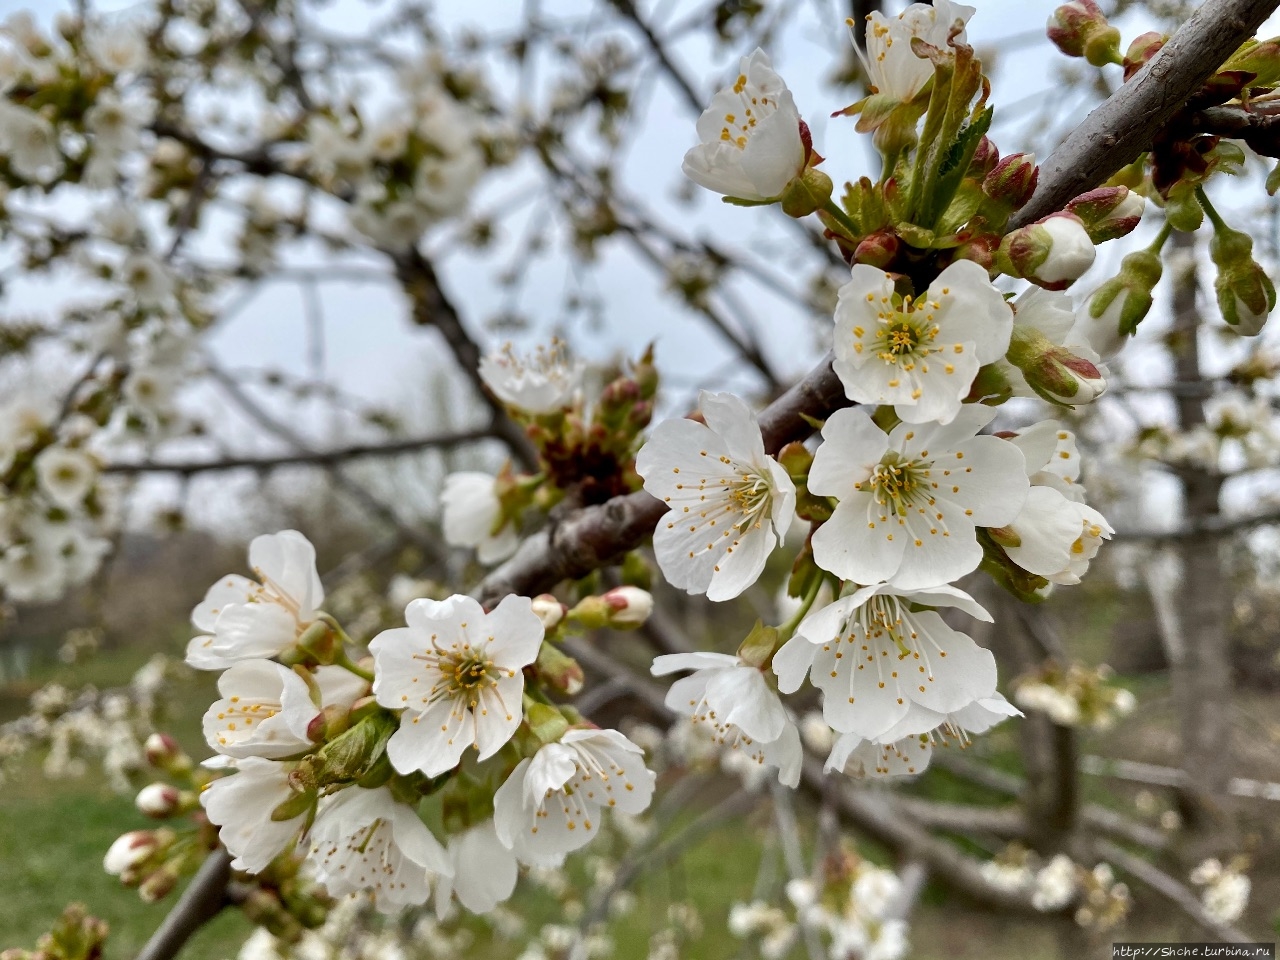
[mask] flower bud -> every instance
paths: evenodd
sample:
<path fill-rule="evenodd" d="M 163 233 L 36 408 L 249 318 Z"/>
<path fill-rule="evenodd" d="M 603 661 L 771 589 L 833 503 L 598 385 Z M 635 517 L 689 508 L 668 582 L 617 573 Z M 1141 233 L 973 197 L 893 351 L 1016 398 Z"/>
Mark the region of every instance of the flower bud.
<path fill-rule="evenodd" d="M 164 830 L 138 830 L 123 834 L 114 841 L 104 857 L 103 868 L 106 873 L 119 877 L 128 884 L 136 868 L 168 849 L 173 839 L 172 831 Z"/>
<path fill-rule="evenodd" d="M 901 248 L 899 238 L 892 231 L 886 230 L 868 235 L 855 247 L 853 262 L 866 264 L 885 270 L 894 262 Z"/>
<path fill-rule="evenodd" d="M 534 666 L 539 679 L 546 685 L 559 692 L 569 696 L 575 696 L 581 691 L 584 680 L 584 672 L 576 660 L 564 653 L 551 643 L 543 643 Z"/>
<path fill-rule="evenodd" d="M 1122 261 L 1120 272 L 1101 286 L 1088 300 L 1077 321 L 1077 328 L 1097 353 L 1105 358 L 1118 352 L 1126 337 L 1132 335 L 1151 308 L 1154 289 L 1162 276 L 1162 263 L 1158 253 L 1146 249 L 1127 254 Z"/>
<path fill-rule="evenodd" d="M 183 812 L 185 806 L 182 791 L 171 785 L 157 782 L 144 787 L 138 794 L 135 800 L 135 804 L 138 810 L 145 815 L 157 819 L 166 819 Z"/>
<path fill-rule="evenodd" d="M 156 732 L 151 734 L 147 739 L 144 746 L 145 754 L 150 765 L 173 776 L 180 776 L 189 772 L 192 768 L 192 761 L 181 748 L 175 738 L 168 734 Z"/>
<path fill-rule="evenodd" d="M 525 721 L 530 731 L 539 742 L 544 744 L 558 741 L 569 728 L 569 722 L 561 711 L 550 705 L 534 702 L 527 702 L 525 710 Z"/>
<path fill-rule="evenodd" d="M 1137 37 L 1130 44 L 1123 58 L 1124 78 L 1126 82 L 1157 54 L 1168 39 L 1164 35 L 1158 32 L 1148 32 Z"/>
<path fill-rule="evenodd" d="M 630 586 L 620 586 L 612 589 L 603 595 L 586 597 L 565 614 L 568 618 L 588 629 L 607 627 L 618 629 L 628 629 L 641 626 L 647 619 L 652 610 L 653 602 L 651 594 L 641 588 Z"/>
<path fill-rule="evenodd" d="M 1038 182 L 1038 170 L 1033 153 L 1019 153 L 1010 155 L 1001 160 L 983 181 L 982 188 L 985 195 L 1000 204 L 1004 208 L 1011 211 L 1021 208 L 1031 199 Z"/>
<path fill-rule="evenodd" d="M 1245 234 L 1222 225 L 1217 227 L 1210 245 L 1210 257 L 1219 269 L 1214 288 L 1224 320 L 1243 336 L 1254 336 L 1260 333 L 1270 312 L 1276 305 L 1276 290 L 1268 275 L 1252 257 L 1252 239 Z"/>
<path fill-rule="evenodd" d="M 1078 217 L 1067 213 L 1052 214 L 1043 221 L 1015 230 L 1004 237 L 997 255 L 997 263 L 1003 272 L 1025 278 L 1046 289 L 1061 290 L 1087 271 L 1094 261 L 1096 252 L 1085 228 Z"/>
<path fill-rule="evenodd" d="M 1106 383 L 1101 373 L 1091 361 L 1075 354 L 1068 347 L 1056 345 L 1041 333 L 1027 326 L 1015 325 L 1007 357 L 1010 363 L 1021 371 L 1028 385 L 1035 393 L 1048 401 L 1062 405 L 1077 406 L 1090 403 L 1106 389 Z"/>
<path fill-rule="evenodd" d="M 799 219 L 812 214 L 823 207 L 832 198 L 833 184 L 829 176 L 822 172 L 811 167 L 807 167 L 802 174 L 789 182 L 781 194 L 781 204 L 783 212 L 788 216 Z"/>
<path fill-rule="evenodd" d="M 138 891 L 140 898 L 146 903 L 155 903 L 167 896 L 176 886 L 180 878 L 180 869 L 176 863 L 166 863 L 148 875 L 139 886 Z"/>
<path fill-rule="evenodd" d="M 970 162 L 967 176 L 976 180 L 984 179 L 999 163 L 1001 158 L 997 147 L 988 137 L 982 136 Z"/>
<path fill-rule="evenodd" d="M 1120 34 L 1116 27 L 1111 26 L 1095 0 L 1072 0 L 1054 10 L 1047 23 L 1047 37 L 1067 56 L 1084 58 L 1091 64 L 1098 67 L 1111 63 L 1122 63 L 1119 52 Z"/>
<path fill-rule="evenodd" d="M 567 609 L 567 607 L 551 594 L 542 594 L 532 599 L 532 610 L 542 623 L 545 631 L 551 631 L 561 622 Z"/>
<path fill-rule="evenodd" d="M 315 786 L 355 781 L 369 771 L 382 755 L 387 741 L 397 727 L 395 719 L 384 712 L 380 711 L 365 717 L 321 748 L 318 752 L 307 759 L 313 761 L 313 772 L 317 780 Z M 302 779 L 299 784 L 305 788 L 313 785 Z"/>
<path fill-rule="evenodd" d="M 652 611 L 654 603 L 652 595 L 647 591 L 631 586 L 620 586 L 609 591 L 602 597 L 609 608 L 609 625 L 615 627 L 639 627 L 646 622 Z"/>
<path fill-rule="evenodd" d="M 1066 210 L 1080 218 L 1094 244 L 1125 236 L 1138 226 L 1145 208 L 1145 198 L 1124 186 L 1101 187 L 1087 192 L 1067 203 Z"/>

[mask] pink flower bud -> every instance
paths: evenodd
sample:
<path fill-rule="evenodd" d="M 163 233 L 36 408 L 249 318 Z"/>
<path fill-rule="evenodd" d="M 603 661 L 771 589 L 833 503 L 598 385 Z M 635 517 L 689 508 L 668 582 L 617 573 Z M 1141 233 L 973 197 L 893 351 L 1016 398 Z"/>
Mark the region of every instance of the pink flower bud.
<path fill-rule="evenodd" d="M 1145 198 L 1124 186 L 1096 188 L 1079 196 L 1067 204 L 1066 210 L 1079 217 L 1085 226 L 1091 240 L 1095 244 L 1125 236 L 1138 226 L 1145 208 Z"/>
<path fill-rule="evenodd" d="M 177 775 L 187 772 L 191 769 L 191 761 L 179 745 L 175 738 L 168 734 L 157 732 L 150 735 L 145 742 L 144 749 L 148 762 L 155 768 Z"/>
<path fill-rule="evenodd" d="M 1156 32 L 1148 32 L 1137 37 L 1130 44 L 1124 56 L 1123 62 L 1125 82 L 1131 79 L 1163 46 L 1167 39 L 1163 34 Z"/>
<path fill-rule="evenodd" d="M 636 587 L 624 586 L 612 589 L 602 596 L 609 609 L 609 624 L 615 627 L 637 627 L 645 623 L 653 610 L 653 597 L 649 592 Z"/>
<path fill-rule="evenodd" d="M 159 846 L 154 831 L 140 830 L 126 833 L 117 838 L 104 856 L 103 867 L 108 874 L 118 876 L 123 875 L 126 871 L 148 859 Z"/>
<path fill-rule="evenodd" d="M 135 798 L 135 805 L 140 812 L 155 819 L 166 819 L 181 811 L 182 805 L 182 792 L 172 785 L 161 783 L 152 783 L 142 789 Z"/>
<path fill-rule="evenodd" d="M 1004 157 L 984 179 L 982 189 L 986 195 L 1011 211 L 1019 209 L 1029 201 L 1034 192 L 1038 182 L 1038 167 L 1035 162 L 1034 154 L 1020 153 Z"/>
<path fill-rule="evenodd" d="M 1072 0 L 1056 9 L 1050 17 L 1047 26 L 1047 36 L 1066 56 L 1086 58 L 1092 65 L 1100 67 L 1110 63 L 1120 63 L 1119 47 L 1120 37 L 1119 31 L 1109 24 L 1101 9 L 1094 0 Z"/>
<path fill-rule="evenodd" d="M 888 231 L 881 231 L 865 237 L 857 246 L 854 253 L 854 262 L 863 263 L 882 269 L 888 268 L 898 255 L 900 248 L 900 241 L 896 235 Z"/>
<path fill-rule="evenodd" d="M 1004 237 L 996 261 L 1004 272 L 1023 277 L 1046 289 L 1063 290 L 1087 271 L 1094 261 L 1096 251 L 1088 233 L 1078 217 L 1068 213 L 1057 213 L 1038 223 L 1013 231 Z"/>
<path fill-rule="evenodd" d="M 987 137 L 983 136 L 980 140 L 969 166 L 968 176 L 976 179 L 985 178 L 997 165 L 1000 161 L 999 151 L 995 144 Z"/>
<path fill-rule="evenodd" d="M 1020 370 L 1028 385 L 1036 394 L 1053 403 L 1069 406 L 1080 406 L 1091 402 L 1106 390 L 1106 380 L 1092 361 L 1073 352 L 1071 348 L 1055 344 L 1033 329 L 1016 326 L 1007 355 L 1008 361 Z"/>

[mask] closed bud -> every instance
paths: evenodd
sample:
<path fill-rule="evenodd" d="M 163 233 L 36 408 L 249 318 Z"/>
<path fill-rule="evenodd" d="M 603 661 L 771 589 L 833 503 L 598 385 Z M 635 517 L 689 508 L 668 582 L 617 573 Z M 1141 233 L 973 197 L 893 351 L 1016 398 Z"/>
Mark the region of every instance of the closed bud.
<path fill-rule="evenodd" d="M 176 863 L 166 863 L 148 875 L 138 887 L 139 896 L 145 903 L 155 903 L 167 896 L 176 886 L 180 878 L 180 869 Z"/>
<path fill-rule="evenodd" d="M 1092 242 L 1096 244 L 1124 236 L 1136 228 L 1140 221 L 1145 208 L 1145 198 L 1124 186 L 1113 186 L 1094 189 L 1079 196 L 1066 205 L 1066 210 L 1080 218 L 1085 227 Z"/>
<path fill-rule="evenodd" d="M 106 873 L 120 877 L 127 884 L 137 883 L 138 868 L 155 858 L 162 856 L 169 848 L 176 838 L 172 831 L 165 829 L 131 831 L 122 835 L 114 841 L 104 857 L 103 868 Z"/>
<path fill-rule="evenodd" d="M 1150 250 L 1141 250 L 1128 254 L 1123 260 L 1118 275 L 1105 282 L 1088 300 L 1077 322 L 1077 328 L 1095 351 L 1104 359 L 1118 352 L 1125 339 L 1133 334 L 1152 306 L 1154 289 L 1162 276 L 1162 263 L 1158 254 Z"/>
<path fill-rule="evenodd" d="M 1096 251 L 1088 233 L 1078 217 L 1066 212 L 1052 215 L 1040 222 L 1015 230 L 1004 237 L 997 255 L 997 264 L 1004 272 L 1025 278 L 1046 289 L 1063 290 L 1087 271 L 1094 261 Z"/>
<path fill-rule="evenodd" d="M 386 743 L 396 728 L 396 720 L 382 710 L 364 718 L 330 741 L 311 758 L 315 763 L 316 786 L 357 780 L 372 768 L 384 752 Z M 304 787 L 313 785 L 303 782 Z"/>
<path fill-rule="evenodd" d="M 547 686 L 568 696 L 575 696 L 581 691 L 584 680 L 584 673 L 578 662 L 550 643 L 543 643 L 534 666 L 538 679 Z"/>
<path fill-rule="evenodd" d="M 998 234 L 984 233 L 967 238 L 951 251 L 951 257 L 953 262 L 957 260 L 970 260 L 977 263 L 989 272 L 995 267 L 997 254 L 1002 239 Z"/>
<path fill-rule="evenodd" d="M 630 628 L 642 626 L 651 614 L 653 607 L 653 597 L 649 592 L 633 586 L 621 586 L 608 591 L 603 598 L 609 609 L 609 625 L 614 627 Z"/>
<path fill-rule="evenodd" d="M 653 600 L 648 591 L 632 586 L 620 586 L 612 589 L 602 596 L 587 596 L 566 613 L 566 617 L 588 629 L 607 627 L 618 629 L 629 629 L 641 626 L 647 619 L 652 610 Z"/>
<path fill-rule="evenodd" d="M 1095 0 L 1073 0 L 1055 9 L 1047 23 L 1047 37 L 1067 56 L 1084 58 L 1093 65 L 1100 67 L 1110 63 L 1122 63 L 1119 51 L 1120 35 L 1118 30 L 1110 24 Z"/>
<path fill-rule="evenodd" d="M 1158 53 L 1165 43 L 1167 39 L 1164 34 L 1157 32 L 1148 32 L 1137 37 L 1130 44 L 1123 58 L 1124 78 L 1127 81 Z"/>
<path fill-rule="evenodd" d="M 883 269 L 887 268 L 894 262 L 902 245 L 896 234 L 886 230 L 877 232 L 869 235 L 859 242 L 854 253 L 854 261 Z"/>
<path fill-rule="evenodd" d="M 175 738 L 168 734 L 156 732 L 151 734 L 145 742 L 144 751 L 150 765 L 173 776 L 180 776 L 189 772 L 192 768 L 192 761 L 181 748 Z"/>
<path fill-rule="evenodd" d="M 1218 268 L 1215 291 L 1224 320 L 1243 336 L 1254 336 L 1260 333 L 1270 312 L 1276 305 L 1276 289 L 1263 268 L 1252 257 L 1252 239 L 1245 234 L 1221 225 L 1216 228 L 1210 247 L 1210 257 Z"/>
<path fill-rule="evenodd" d="M 525 722 L 531 732 L 540 743 L 544 744 L 558 741 L 569 728 L 570 724 L 561 711 L 552 706 L 536 702 L 526 701 L 525 712 Z"/>
<path fill-rule="evenodd" d="M 1008 361 L 1020 370 L 1029 386 L 1036 394 L 1049 401 L 1060 405 L 1077 406 L 1089 403 L 1106 390 L 1106 381 L 1092 361 L 1074 354 L 1068 347 L 1057 345 L 1033 328 L 1015 325 L 1007 356 Z"/>
<path fill-rule="evenodd" d="M 334 632 L 328 625 L 322 621 L 317 620 L 309 624 L 297 641 L 298 648 L 305 652 L 322 664 L 331 664 L 339 651 L 340 645 Z"/>
<path fill-rule="evenodd" d="M 825 173 L 808 166 L 802 174 L 789 182 L 781 195 L 781 203 L 783 211 L 788 216 L 799 219 L 812 214 L 823 207 L 830 200 L 833 190 L 833 182 Z"/>
<path fill-rule="evenodd" d="M 190 803 L 191 795 L 184 796 L 183 792 L 171 785 L 162 783 L 152 783 L 142 789 L 134 800 L 138 810 L 145 815 L 157 819 L 165 819 L 175 816 L 192 808 Z"/>
<path fill-rule="evenodd" d="M 564 617 L 567 607 L 551 594 L 542 594 L 532 599 L 532 610 L 542 623 L 545 631 L 554 630 Z"/>
<path fill-rule="evenodd" d="M 980 140 L 969 166 L 967 174 L 971 179 L 982 180 L 997 166 L 1001 159 L 996 144 L 984 135 Z"/>
<path fill-rule="evenodd" d="M 1038 182 L 1038 170 L 1033 153 L 1018 153 L 1003 158 L 983 180 L 982 188 L 985 195 L 1000 204 L 1003 209 L 1011 211 L 1021 208 L 1031 199 Z"/>

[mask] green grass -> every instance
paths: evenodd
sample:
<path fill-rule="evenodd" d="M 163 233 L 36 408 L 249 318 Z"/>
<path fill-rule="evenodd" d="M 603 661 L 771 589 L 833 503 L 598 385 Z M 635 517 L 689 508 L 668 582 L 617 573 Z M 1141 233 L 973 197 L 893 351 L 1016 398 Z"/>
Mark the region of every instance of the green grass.
<path fill-rule="evenodd" d="M 142 817 L 134 810 L 131 799 L 105 793 L 82 781 L 66 781 L 42 791 L 16 791 L 28 796 L 15 796 L 8 790 L 0 801 L 0 888 L 6 892 L 0 900 L 0 946 L 33 946 L 36 938 L 48 928 L 67 903 L 77 901 L 111 925 L 105 956 L 111 960 L 133 957 L 160 922 L 173 899 L 152 905 L 141 903 L 135 891 L 126 888 L 102 869 L 102 857 L 112 842 L 123 830 L 143 826 Z M 234 947 L 250 929 L 238 912 L 228 911 L 199 933 L 183 956 L 192 960 L 218 960 L 235 955 Z"/>

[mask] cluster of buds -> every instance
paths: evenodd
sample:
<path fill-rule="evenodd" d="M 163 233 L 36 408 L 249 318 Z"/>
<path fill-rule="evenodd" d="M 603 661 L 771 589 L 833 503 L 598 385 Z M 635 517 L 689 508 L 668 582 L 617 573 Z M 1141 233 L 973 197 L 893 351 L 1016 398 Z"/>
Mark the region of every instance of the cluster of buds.
<path fill-rule="evenodd" d="M 1132 907 L 1132 899 L 1127 885 L 1117 880 L 1111 867 L 1105 863 L 1099 863 L 1091 870 L 1080 870 L 1078 876 L 1080 891 L 1080 903 L 1074 915 L 1075 922 L 1080 926 L 1100 934 L 1113 929 L 1126 919 Z"/>
<path fill-rule="evenodd" d="M 136 796 L 135 805 L 141 813 L 155 820 L 186 819 L 187 823 L 129 832 L 117 838 L 105 855 L 103 864 L 105 872 L 119 877 L 126 886 L 137 888 L 144 902 L 155 902 L 167 896 L 184 874 L 194 869 L 217 844 L 216 837 L 199 809 L 198 794 L 200 787 L 211 778 L 209 772 L 197 768 L 171 735 L 158 732 L 147 737 L 144 748 L 148 763 L 154 769 L 181 783 L 181 787 L 158 781 L 145 786 Z"/>
<path fill-rule="evenodd" d="M 1072 0 L 1055 9 L 1048 20 L 1047 29 L 1048 37 L 1062 53 L 1070 57 L 1083 58 L 1092 65 L 1098 67 L 1125 62 L 1119 51 L 1121 36 L 1118 29 L 1111 25 L 1095 0 Z"/>
<path fill-rule="evenodd" d="M 50 931 L 40 937 L 34 950 L 11 948 L 0 951 L 0 960 L 98 960 L 102 957 L 109 930 L 108 923 L 90 915 L 82 904 L 74 903 L 67 906 Z"/>
<path fill-rule="evenodd" d="M 1113 727 L 1117 719 L 1131 713 L 1137 704 L 1134 695 L 1126 689 L 1109 684 L 1112 671 L 1105 664 L 1094 668 L 1074 663 L 1065 667 L 1053 660 L 1038 669 L 1013 680 L 1014 702 L 1026 709 L 1044 713 L 1058 726 L 1105 730 Z"/>

